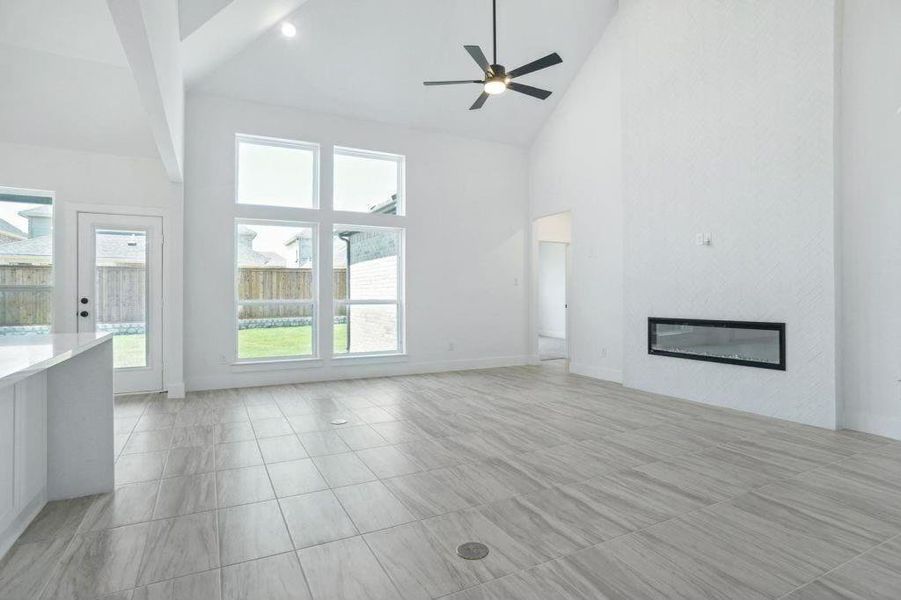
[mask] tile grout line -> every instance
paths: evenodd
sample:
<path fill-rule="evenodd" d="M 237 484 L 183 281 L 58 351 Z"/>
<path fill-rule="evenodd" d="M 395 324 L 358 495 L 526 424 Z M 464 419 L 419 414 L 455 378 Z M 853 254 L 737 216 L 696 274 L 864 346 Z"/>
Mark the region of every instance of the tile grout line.
<path fill-rule="evenodd" d="M 873 552 L 879 548 L 896 540 L 901 540 L 901 532 L 884 540 L 861 553 L 832 568 L 816 577 L 802 584 L 779 597 L 775 600 L 782 600 L 788 597 L 795 592 L 809 585 L 826 577 L 830 574 L 854 561 L 858 560 Z"/>
<path fill-rule="evenodd" d="M 262 453 L 262 449 L 259 445 L 259 438 L 256 437 L 256 430 L 254 429 L 255 438 L 270 486 L 286 532 L 292 547 L 291 553 L 300 570 L 300 574 L 303 579 L 305 587 L 311 599 L 314 597 L 310 583 L 300 558 L 298 550 L 291 530 L 287 523 L 281 503 L 275 490 L 275 486 L 272 480 L 268 465 L 265 461 Z M 285 418 L 282 407 L 273 399 L 280 414 Z M 307 454 L 309 454 L 297 435 L 295 434 L 295 438 Z M 318 472 L 316 465 L 311 460 L 311 463 Z M 245 410 L 247 410 L 246 400 L 244 402 Z M 287 421 L 293 432 L 293 426 Z M 253 428 L 252 419 L 251 426 Z"/>

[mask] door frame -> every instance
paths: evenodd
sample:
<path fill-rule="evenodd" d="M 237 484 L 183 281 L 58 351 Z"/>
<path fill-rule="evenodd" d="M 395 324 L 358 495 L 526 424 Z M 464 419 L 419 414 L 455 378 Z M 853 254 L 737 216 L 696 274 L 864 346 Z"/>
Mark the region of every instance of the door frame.
<path fill-rule="evenodd" d="M 566 251 L 565 287 L 566 303 L 565 318 L 566 350 L 565 369 L 569 373 L 573 358 L 571 306 L 573 297 L 572 290 L 574 274 L 572 263 L 572 246 L 573 240 L 572 229 L 573 211 L 568 209 L 532 217 L 530 225 L 530 295 L 529 323 L 528 332 L 532 364 L 541 364 L 538 349 L 539 315 L 539 251 L 541 242 L 559 243 L 565 245 Z M 569 241 L 551 240 L 539 240 L 538 227 L 538 222 L 543 219 L 568 213 L 570 220 Z"/>
<path fill-rule="evenodd" d="M 183 362 L 183 299 L 182 226 L 181 193 L 174 207 L 131 206 L 118 204 L 86 203 L 68 202 L 57 194 L 54 228 L 54 332 L 76 332 L 77 326 L 78 216 L 79 212 L 98 213 L 119 216 L 154 216 L 162 218 L 164 243 L 163 250 L 162 330 L 163 340 L 163 389 L 170 398 L 185 398 Z"/>
<path fill-rule="evenodd" d="M 146 347 L 146 365 L 142 367 L 125 367 L 116 370 L 114 381 L 115 392 L 119 394 L 130 393 L 157 392 L 163 389 L 164 374 L 163 355 L 163 260 L 164 239 L 162 218 L 157 216 L 131 215 L 121 215 L 106 213 L 77 212 L 78 248 L 77 295 L 79 299 L 89 298 L 91 302 L 86 305 L 78 304 L 77 310 L 84 313 L 78 317 L 77 326 L 80 331 L 84 326 L 88 332 L 96 329 L 96 312 L 98 301 L 96 287 L 97 232 L 104 229 L 146 232 L 145 277 L 146 310 L 144 315 Z"/>

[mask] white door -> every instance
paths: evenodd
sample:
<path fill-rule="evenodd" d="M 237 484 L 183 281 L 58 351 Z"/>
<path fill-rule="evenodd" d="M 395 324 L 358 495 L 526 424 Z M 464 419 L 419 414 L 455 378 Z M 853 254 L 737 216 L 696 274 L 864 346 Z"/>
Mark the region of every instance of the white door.
<path fill-rule="evenodd" d="M 154 217 L 89 213 L 78 213 L 78 331 L 108 331 L 114 334 L 113 347 L 115 372 L 114 383 L 116 393 L 162 390 L 163 384 L 162 335 L 162 218 Z"/>

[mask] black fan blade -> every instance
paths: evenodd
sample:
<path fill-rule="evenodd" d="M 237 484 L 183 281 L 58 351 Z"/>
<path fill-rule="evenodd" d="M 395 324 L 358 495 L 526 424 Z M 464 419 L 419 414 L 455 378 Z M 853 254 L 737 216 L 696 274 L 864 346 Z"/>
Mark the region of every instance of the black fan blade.
<path fill-rule="evenodd" d="M 534 72 L 563 62 L 561 57 L 556 53 L 552 53 L 542 58 L 508 72 L 509 77 L 514 78 Z"/>
<path fill-rule="evenodd" d="M 428 86 L 441 86 L 448 85 L 469 84 L 478 83 L 480 84 L 484 82 L 478 80 L 458 80 L 454 81 L 429 81 L 423 82 L 423 85 Z"/>
<path fill-rule="evenodd" d="M 470 110 L 477 110 L 482 108 L 489 96 L 489 94 L 483 92 L 471 107 Z"/>
<path fill-rule="evenodd" d="M 552 93 L 552 92 L 526 85 L 521 84 L 514 82 L 510 82 L 507 87 L 514 91 L 521 93 L 543 100 L 547 99 Z"/>
<path fill-rule="evenodd" d="M 464 47 L 484 72 L 492 72 L 490 64 L 479 46 L 471 45 L 465 45 Z"/>

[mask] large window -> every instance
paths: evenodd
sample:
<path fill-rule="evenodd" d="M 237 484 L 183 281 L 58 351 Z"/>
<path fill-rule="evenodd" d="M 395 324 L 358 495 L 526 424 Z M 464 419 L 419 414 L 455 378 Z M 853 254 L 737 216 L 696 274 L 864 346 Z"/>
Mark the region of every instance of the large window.
<path fill-rule="evenodd" d="M 236 145 L 235 262 L 236 357 L 240 363 L 305 358 L 323 358 L 397 354 L 404 353 L 404 196 L 405 160 L 403 156 L 338 147 L 333 149 L 333 172 L 320 174 L 319 146 L 311 143 L 238 135 Z M 327 186 L 320 206 L 319 177 L 328 177 L 335 185 Z M 318 261 L 320 250 L 326 257 L 320 274 Z"/>
<path fill-rule="evenodd" d="M 402 284 L 402 261 L 403 231 L 397 229 L 335 225 L 333 235 L 333 269 L 342 285 L 335 286 L 334 310 L 336 332 L 334 350 L 336 354 L 395 353 L 401 351 L 400 316 Z"/>
<path fill-rule="evenodd" d="M 318 202 L 319 146 L 312 144 L 252 136 L 238 135 L 237 140 L 237 203 L 243 204 L 298 208 L 317 208 Z"/>
<path fill-rule="evenodd" d="M 299 223 L 279 223 L 239 220 L 236 224 L 236 261 L 237 355 L 239 360 L 278 359 L 316 355 L 316 325 L 317 271 L 316 267 L 317 245 L 315 225 Z"/>
<path fill-rule="evenodd" d="M 52 196 L 48 193 L 35 192 L 0 188 L 0 336 L 37 334 L 50 333 L 53 308 L 52 212 Z"/>
<path fill-rule="evenodd" d="M 334 210 L 341 211 L 404 215 L 404 160 L 401 156 L 389 154 L 344 148 L 335 148 L 334 157 Z"/>

